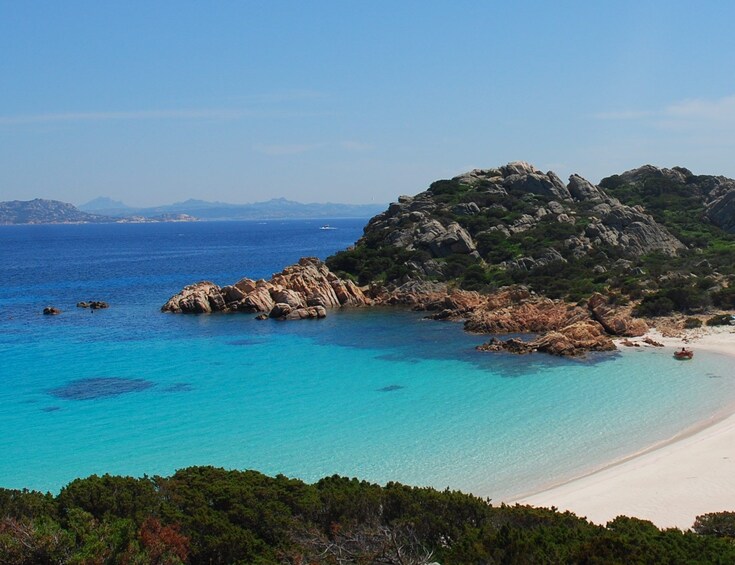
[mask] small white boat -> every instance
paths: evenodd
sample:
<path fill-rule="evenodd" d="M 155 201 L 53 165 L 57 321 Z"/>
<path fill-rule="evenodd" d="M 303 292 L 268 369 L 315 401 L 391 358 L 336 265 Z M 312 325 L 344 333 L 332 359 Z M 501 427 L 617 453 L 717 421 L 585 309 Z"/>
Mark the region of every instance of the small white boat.
<path fill-rule="evenodd" d="M 330 226 L 329 224 L 325 224 L 318 229 L 323 230 L 335 230 L 338 228 Z"/>

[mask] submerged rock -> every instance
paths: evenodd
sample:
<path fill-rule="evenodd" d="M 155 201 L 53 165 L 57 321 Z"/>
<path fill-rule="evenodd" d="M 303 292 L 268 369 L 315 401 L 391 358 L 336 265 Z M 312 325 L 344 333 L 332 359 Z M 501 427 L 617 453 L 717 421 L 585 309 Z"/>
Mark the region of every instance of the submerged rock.
<path fill-rule="evenodd" d="M 109 307 L 109 303 L 102 301 L 90 301 L 88 302 L 78 302 L 76 306 L 79 308 L 102 309 L 105 309 Z"/>
<path fill-rule="evenodd" d="M 51 396 L 67 400 L 90 400 L 107 397 L 111 397 L 132 392 L 139 392 L 153 387 L 155 383 L 142 379 L 134 379 L 115 377 L 98 377 L 94 378 L 84 378 L 71 381 L 63 386 L 51 389 L 47 391 Z"/>
<path fill-rule="evenodd" d="M 43 309 L 43 314 L 46 315 L 58 315 L 58 314 L 62 313 L 62 311 L 56 307 L 48 306 Z"/>

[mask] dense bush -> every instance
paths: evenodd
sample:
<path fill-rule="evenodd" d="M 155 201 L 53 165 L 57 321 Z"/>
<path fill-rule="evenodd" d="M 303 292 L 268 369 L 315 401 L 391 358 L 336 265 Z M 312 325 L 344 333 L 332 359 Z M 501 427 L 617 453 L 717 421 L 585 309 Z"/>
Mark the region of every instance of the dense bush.
<path fill-rule="evenodd" d="M 570 513 L 524 506 L 492 506 L 486 500 L 456 492 L 388 483 L 385 487 L 339 476 L 327 477 L 311 485 L 281 476 L 269 477 L 253 471 L 238 472 L 208 467 L 191 467 L 166 478 L 91 477 L 72 482 L 57 497 L 24 491 L 0 490 L 0 562 L 12 564 L 71 563 L 147 564 L 210 563 L 286 564 L 321 563 L 422 563 L 434 561 L 446 564 L 497 563 L 721 563 L 735 562 L 735 547 L 728 538 L 735 532 L 734 513 L 709 514 L 698 518 L 694 526 L 696 534 L 660 529 L 645 521 L 620 516 L 602 528 Z"/>
<path fill-rule="evenodd" d="M 701 309 L 708 305 L 709 298 L 706 292 L 692 284 L 686 285 L 674 284 L 671 286 L 665 287 L 648 296 L 644 297 L 640 304 L 636 309 L 636 315 L 641 316 L 660 316 L 669 314 L 674 311 L 683 312 L 685 313 Z"/>
<path fill-rule="evenodd" d="M 644 297 L 640 304 L 634 309 L 634 316 L 653 317 L 664 316 L 672 313 L 676 305 L 667 296 L 654 295 Z"/>
<path fill-rule="evenodd" d="M 697 517 L 692 528 L 695 533 L 702 535 L 707 535 L 719 537 L 735 538 L 735 512 L 720 512 L 705 514 Z"/>
<path fill-rule="evenodd" d="M 374 248 L 366 246 L 360 246 L 355 248 L 339 252 L 328 258 L 326 262 L 329 268 L 339 275 L 348 278 L 352 278 L 362 285 L 374 282 L 394 281 L 399 279 L 410 271 L 407 262 L 412 260 L 419 261 L 423 260 L 425 253 L 420 251 L 410 252 L 402 248 L 391 246 L 382 246 Z"/>
<path fill-rule="evenodd" d="M 683 327 L 686 329 L 694 329 L 698 328 L 702 326 L 702 322 L 699 318 L 689 317 L 684 320 Z"/>
<path fill-rule="evenodd" d="M 713 304 L 718 307 L 724 309 L 735 310 L 735 286 L 731 286 L 714 292 L 711 295 Z"/>
<path fill-rule="evenodd" d="M 733 317 L 728 314 L 723 314 L 719 315 L 716 315 L 706 320 L 706 326 L 715 326 L 732 325 L 733 321 Z"/>

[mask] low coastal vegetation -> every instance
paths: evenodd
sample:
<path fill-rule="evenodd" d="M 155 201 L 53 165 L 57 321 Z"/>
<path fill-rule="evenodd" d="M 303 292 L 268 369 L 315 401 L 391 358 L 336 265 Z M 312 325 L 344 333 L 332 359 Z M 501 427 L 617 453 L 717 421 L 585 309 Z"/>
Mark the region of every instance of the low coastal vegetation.
<path fill-rule="evenodd" d="M 454 491 L 412 487 L 390 482 L 384 486 L 334 475 L 311 484 L 282 476 L 270 477 L 254 471 L 231 471 L 210 467 L 190 467 L 167 477 L 93 476 L 71 482 L 56 496 L 33 491 L 0 489 L 0 564 L 124 563 L 157 564 L 264 564 L 351 563 L 419 564 L 426 563 L 735 563 L 735 514 L 726 512 L 698 517 L 692 531 L 661 530 L 649 522 L 621 516 L 601 527 L 569 512 L 523 506 L 494 506 L 488 500 Z"/>

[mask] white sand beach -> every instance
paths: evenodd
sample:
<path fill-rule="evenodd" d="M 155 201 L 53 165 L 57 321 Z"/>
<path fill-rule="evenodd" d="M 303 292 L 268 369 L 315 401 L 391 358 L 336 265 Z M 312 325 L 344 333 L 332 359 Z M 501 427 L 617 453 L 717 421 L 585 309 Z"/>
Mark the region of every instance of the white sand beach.
<path fill-rule="evenodd" d="M 513 502 L 569 510 L 596 523 L 604 524 L 619 515 L 633 516 L 651 521 L 659 527 L 677 527 L 685 530 L 690 528 L 698 515 L 726 510 L 735 511 L 735 414 L 731 414 L 722 419 L 703 422 L 698 429 L 689 431 L 668 442 L 588 475 Z M 693 329 L 678 337 L 664 337 L 655 330 L 647 335 L 671 349 L 685 345 L 695 349 L 695 358 L 691 363 L 696 363 L 696 351 L 705 350 L 735 356 L 735 330 L 731 327 Z"/>

